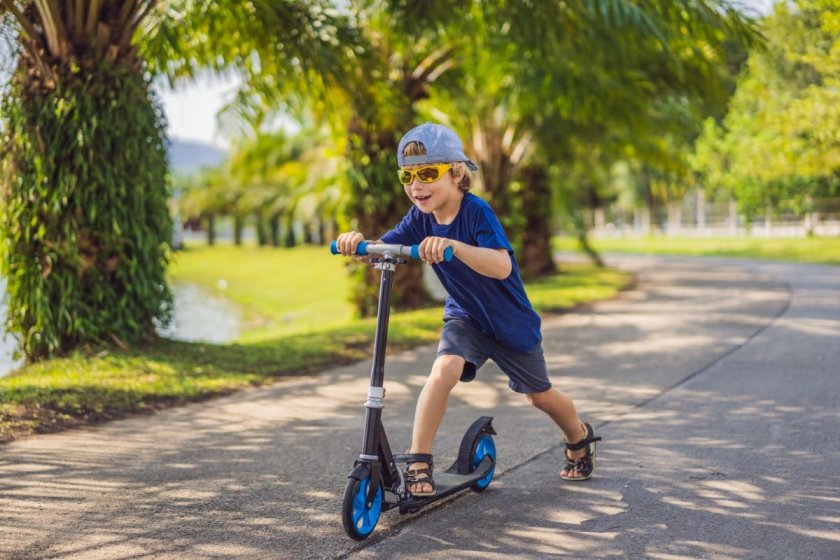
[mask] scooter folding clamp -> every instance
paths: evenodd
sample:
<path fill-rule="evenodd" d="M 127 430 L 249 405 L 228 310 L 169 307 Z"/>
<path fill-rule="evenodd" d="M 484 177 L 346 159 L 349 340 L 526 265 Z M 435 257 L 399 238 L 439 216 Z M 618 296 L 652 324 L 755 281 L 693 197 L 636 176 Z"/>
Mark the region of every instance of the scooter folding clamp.
<path fill-rule="evenodd" d="M 375 409 L 381 409 L 385 407 L 383 402 L 385 394 L 385 387 L 380 387 L 370 386 L 368 390 L 367 399 L 364 404 L 365 407 Z"/>
<path fill-rule="evenodd" d="M 400 264 L 397 262 L 392 260 L 380 259 L 371 259 L 374 263 L 374 267 L 379 270 L 383 270 L 396 271 L 396 264 Z"/>

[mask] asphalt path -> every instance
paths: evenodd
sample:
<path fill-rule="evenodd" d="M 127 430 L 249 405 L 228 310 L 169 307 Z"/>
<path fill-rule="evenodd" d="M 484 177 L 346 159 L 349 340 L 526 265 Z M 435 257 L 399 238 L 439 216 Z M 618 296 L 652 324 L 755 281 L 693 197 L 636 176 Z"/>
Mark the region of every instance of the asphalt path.
<path fill-rule="evenodd" d="M 370 363 L 362 363 L 148 416 L 140 416 L 92 428 L 30 438 L 0 447 L 0 559 L 62 558 L 392 558 L 396 557 L 467 558 L 840 558 L 840 267 L 694 258 L 610 257 L 610 263 L 637 272 L 637 285 L 617 299 L 544 321 L 544 345 L 554 385 L 571 395 L 602 437 L 595 478 L 583 483 L 562 483 L 557 475 L 562 459 L 561 437 L 549 419 L 507 388 L 504 376 L 491 364 L 481 370 L 476 381 L 456 387 L 434 449 L 439 466 L 452 461 L 462 433 L 478 415 L 495 416 L 498 475 L 486 493 L 461 495 L 414 515 L 383 514 L 372 538 L 360 544 L 348 539 L 341 529 L 340 505 L 347 474 L 359 450 Z M 392 446 L 399 451 L 408 444 L 414 404 L 435 352 L 432 346 L 388 357 L 385 423 Z"/>

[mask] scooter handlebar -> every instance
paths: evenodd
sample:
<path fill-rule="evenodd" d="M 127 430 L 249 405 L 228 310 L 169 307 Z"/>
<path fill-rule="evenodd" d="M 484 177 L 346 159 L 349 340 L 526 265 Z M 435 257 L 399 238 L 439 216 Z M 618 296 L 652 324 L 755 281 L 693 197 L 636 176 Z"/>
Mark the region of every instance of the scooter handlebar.
<path fill-rule="evenodd" d="M 357 246 L 356 251 L 356 256 L 383 255 L 389 253 L 396 256 L 403 256 L 418 260 L 420 259 L 419 250 L 419 245 L 380 244 L 376 244 L 365 241 L 361 241 Z M 447 247 L 444 251 L 444 261 L 449 262 L 454 258 L 454 251 L 452 247 Z M 330 250 L 333 255 L 340 254 L 337 247 L 337 243 L 334 239 L 330 245 Z"/>

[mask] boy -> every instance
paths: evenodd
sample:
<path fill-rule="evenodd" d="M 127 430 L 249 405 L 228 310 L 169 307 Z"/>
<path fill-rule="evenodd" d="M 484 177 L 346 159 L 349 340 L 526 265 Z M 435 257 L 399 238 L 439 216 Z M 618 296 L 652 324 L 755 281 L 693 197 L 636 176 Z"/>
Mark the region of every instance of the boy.
<path fill-rule="evenodd" d="M 409 245 L 419 244 L 420 258 L 431 265 L 448 293 L 445 304 L 443 328 L 435 363 L 417 402 L 409 463 L 405 471 L 407 488 L 413 496 L 432 496 L 436 491 L 433 475 L 432 443 L 444 415 L 449 394 L 458 381 L 471 381 L 488 358 L 493 360 L 508 377 L 510 389 L 525 394 L 533 405 L 547 413 L 564 433 L 567 460 L 560 473 L 560 479 L 574 481 L 587 480 L 593 473 L 596 437 L 591 425 L 579 420 L 572 400 L 551 387 L 541 345 L 540 319 L 527 298 L 510 243 L 496 215 L 487 203 L 470 192 L 471 172 L 479 168 L 464 155 L 461 141 L 455 132 L 442 125 L 427 123 L 414 128 L 404 135 L 398 146 L 399 179 L 413 206 L 399 224 L 376 242 Z M 353 255 L 364 234 L 350 231 L 337 236 L 337 248 L 343 255 Z M 451 262 L 444 262 L 443 253 L 450 246 L 455 255 Z"/>

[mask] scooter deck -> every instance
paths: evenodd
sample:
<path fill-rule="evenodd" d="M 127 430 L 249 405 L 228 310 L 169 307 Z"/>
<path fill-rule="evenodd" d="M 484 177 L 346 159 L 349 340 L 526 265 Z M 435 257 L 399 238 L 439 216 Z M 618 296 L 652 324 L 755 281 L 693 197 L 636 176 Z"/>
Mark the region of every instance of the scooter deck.
<path fill-rule="evenodd" d="M 467 488 L 488 474 L 494 466 L 494 462 L 489 456 L 484 458 L 475 471 L 465 475 L 461 475 L 448 471 L 434 474 L 434 479 L 437 490 L 435 496 L 423 497 L 414 497 L 399 503 L 400 513 L 414 513 L 427 504 L 458 492 Z"/>

